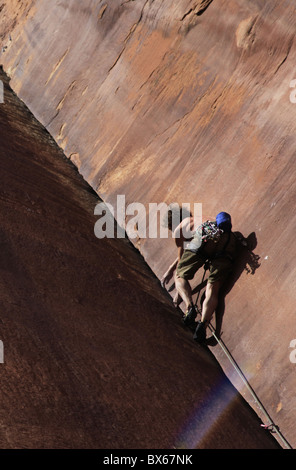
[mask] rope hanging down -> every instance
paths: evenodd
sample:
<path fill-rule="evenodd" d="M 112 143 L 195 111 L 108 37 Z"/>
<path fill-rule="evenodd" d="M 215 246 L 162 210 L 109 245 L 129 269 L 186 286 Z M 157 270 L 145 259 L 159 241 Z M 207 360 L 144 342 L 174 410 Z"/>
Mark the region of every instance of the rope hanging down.
<path fill-rule="evenodd" d="M 278 426 L 275 424 L 254 390 L 251 386 L 248 380 L 235 360 L 225 344 L 222 339 L 217 336 L 214 328 L 210 322 L 208 327 L 222 350 L 227 358 L 230 362 L 245 385 L 251 394 L 255 402 L 265 416 L 269 424 L 260 424 L 264 429 L 268 430 L 273 433 L 276 433 L 278 437 L 287 449 L 293 449 L 289 443 L 285 438 L 280 431 Z M 202 282 L 204 281 L 204 279 L 207 267 L 205 266 Z M 199 294 L 198 295 L 195 305 L 197 305 Z"/>

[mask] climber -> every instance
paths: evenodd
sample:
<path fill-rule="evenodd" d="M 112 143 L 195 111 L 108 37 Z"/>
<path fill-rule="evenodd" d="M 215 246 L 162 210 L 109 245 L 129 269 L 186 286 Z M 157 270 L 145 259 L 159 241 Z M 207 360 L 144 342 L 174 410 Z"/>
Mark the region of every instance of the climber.
<path fill-rule="evenodd" d="M 196 230 L 200 222 L 196 221 L 190 212 L 185 210 L 176 204 L 169 205 L 168 211 L 164 219 L 164 223 L 171 232 L 172 230 L 172 235 L 175 240 L 178 252 L 178 256 L 170 266 L 162 277 L 161 284 L 164 287 L 172 278 L 179 262 L 187 245 L 191 241 Z M 173 300 L 174 305 L 177 306 L 182 302 L 182 299 L 177 292 Z"/>
<path fill-rule="evenodd" d="M 217 239 L 203 237 L 201 230 L 197 230 L 192 240 L 186 248 L 178 264 L 175 279 L 175 283 L 177 292 L 185 303 L 186 307 L 186 312 L 183 318 L 185 324 L 189 326 L 195 324 L 197 312 L 192 300 L 192 296 L 191 287 L 188 281 L 192 279 L 199 268 L 207 263 L 209 267 L 210 272 L 207 283 L 205 300 L 202 307 L 202 312 L 201 321 L 197 324 L 193 338 L 196 342 L 201 343 L 205 342 L 206 338 L 206 329 L 218 304 L 218 300 L 219 290 L 233 270 L 233 264 L 238 252 L 238 240 L 232 231 L 231 216 L 225 212 L 220 212 L 216 217 L 216 223 L 209 223 L 216 228 L 217 235 Z M 216 334 L 219 338 L 222 319 L 216 317 Z"/>

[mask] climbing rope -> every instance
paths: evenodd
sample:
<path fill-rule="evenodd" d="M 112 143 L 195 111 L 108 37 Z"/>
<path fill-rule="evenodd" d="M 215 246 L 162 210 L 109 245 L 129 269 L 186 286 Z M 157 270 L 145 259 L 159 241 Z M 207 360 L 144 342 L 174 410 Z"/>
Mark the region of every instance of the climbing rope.
<path fill-rule="evenodd" d="M 215 330 L 210 322 L 208 326 L 213 336 L 217 342 L 227 358 L 230 362 L 239 376 L 242 380 L 246 387 L 249 391 L 255 402 L 262 412 L 267 420 L 269 424 L 261 424 L 261 427 L 271 432 L 276 434 L 280 440 L 287 449 L 293 449 L 289 443 L 285 438 L 280 431 L 278 426 L 275 424 L 254 390 L 250 384 L 248 380 L 235 360 L 227 347 L 221 338 L 216 335 Z M 205 267 L 202 281 L 203 283 L 206 271 Z M 200 290 L 198 296 L 199 298 Z M 195 304 L 197 304 L 197 300 Z"/>

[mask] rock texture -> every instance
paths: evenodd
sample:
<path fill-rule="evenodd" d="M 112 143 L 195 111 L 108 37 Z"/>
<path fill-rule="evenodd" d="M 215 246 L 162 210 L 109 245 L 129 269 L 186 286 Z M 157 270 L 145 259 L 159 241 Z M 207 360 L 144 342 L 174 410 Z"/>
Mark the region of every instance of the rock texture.
<path fill-rule="evenodd" d="M 1 62 L 11 78 L 12 87 L 47 129 L 97 193 L 107 202 L 114 203 L 118 194 L 126 194 L 126 203 L 173 202 L 202 203 L 204 219 L 222 210 L 232 213 L 234 227 L 245 235 L 255 231 L 258 243 L 254 254 L 260 257 L 260 267 L 251 275 L 243 271 L 227 297 L 223 338 L 272 416 L 291 443 L 295 446 L 295 365 L 289 361 L 290 343 L 296 336 L 294 315 L 295 297 L 295 245 L 294 241 L 295 165 L 295 105 L 290 98 L 290 83 L 295 77 L 295 7 L 293 2 L 227 0 L 164 2 L 160 0 L 111 1 L 35 1 L 2 3 L 1 18 L 2 44 L 7 47 L 1 55 Z M 161 276 L 167 265 L 175 256 L 173 240 L 139 239 L 135 243 L 156 275 Z M 212 349 L 230 378 L 233 370 L 216 347 Z"/>
<path fill-rule="evenodd" d="M 95 448 L 102 449 L 167 448 L 278 448 L 276 441 L 260 427 L 260 420 L 229 382 L 211 353 L 192 344 L 190 334 L 183 328 L 167 294 L 138 252 L 127 239 L 96 239 L 93 232 L 94 219 L 93 208 L 101 201 L 65 157 L 47 132 L 9 89 L 6 77 L 2 72 L 0 77 L 5 83 L 5 103 L 0 107 L 1 155 L 1 182 L 0 201 L 2 218 L 0 235 L 1 251 L 0 263 L 1 337 L 4 344 L 5 361 L 1 366 L 1 423 L 0 448 Z"/>

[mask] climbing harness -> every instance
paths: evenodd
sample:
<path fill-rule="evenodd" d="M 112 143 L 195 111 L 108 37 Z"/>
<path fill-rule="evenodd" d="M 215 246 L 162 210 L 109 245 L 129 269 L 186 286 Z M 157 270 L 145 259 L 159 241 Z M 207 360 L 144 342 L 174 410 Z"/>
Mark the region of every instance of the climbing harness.
<path fill-rule="evenodd" d="M 227 347 L 221 338 L 216 335 L 215 330 L 210 322 L 208 326 L 213 336 L 217 342 L 227 358 L 232 365 L 250 393 L 255 402 L 269 423 L 270 424 L 261 424 L 261 427 L 271 432 L 276 434 L 287 449 L 293 449 L 289 443 L 285 438 L 280 431 L 279 427 L 275 424 L 254 390 L 250 384 L 248 380 L 235 360 Z M 207 267 L 205 266 L 202 281 L 203 284 Z M 200 290 L 195 304 L 196 306 L 199 296 Z M 197 313 L 201 314 L 200 308 Z"/>

